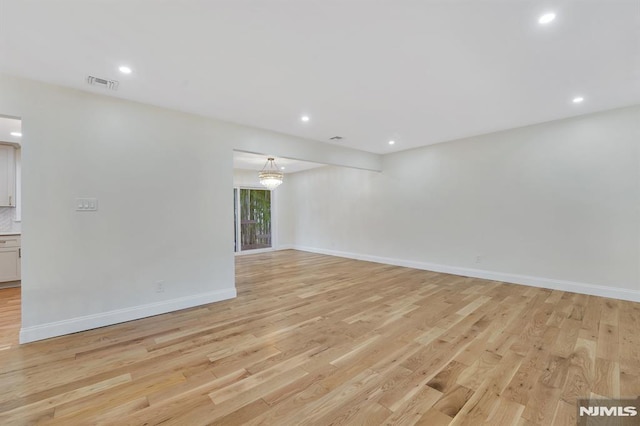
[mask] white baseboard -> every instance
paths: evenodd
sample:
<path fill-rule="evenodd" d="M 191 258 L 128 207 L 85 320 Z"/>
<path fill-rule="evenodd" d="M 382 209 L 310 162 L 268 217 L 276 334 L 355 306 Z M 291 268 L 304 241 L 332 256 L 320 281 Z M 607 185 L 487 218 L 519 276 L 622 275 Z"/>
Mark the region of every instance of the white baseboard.
<path fill-rule="evenodd" d="M 278 251 L 283 250 L 295 249 L 294 245 L 292 244 L 282 244 L 284 245 L 279 245 L 276 247 L 261 249 L 256 249 L 243 251 L 239 252 L 234 252 L 235 256 L 240 256 L 256 254 Z"/>
<path fill-rule="evenodd" d="M 235 257 L 236 256 L 241 256 L 255 254 L 270 252 L 276 251 L 278 249 L 274 248 L 270 247 L 271 248 L 255 249 L 242 251 L 238 252 L 234 252 Z"/>
<path fill-rule="evenodd" d="M 77 332 L 138 319 L 207 304 L 233 298 L 237 295 L 235 287 L 226 289 L 210 292 L 127 308 L 79 317 L 28 327 L 23 327 L 20 332 L 20 343 L 26 343 Z"/>
<path fill-rule="evenodd" d="M 631 301 L 640 303 L 640 291 L 616 287 L 545 278 L 477 269 L 406 260 L 383 257 L 301 246 L 291 246 L 296 250 L 304 251 L 378 263 L 451 274 L 531 286 L 604 297 Z"/>
<path fill-rule="evenodd" d="M 21 287 L 21 281 L 10 281 L 8 282 L 0 282 L 0 289 L 10 288 L 14 288 Z"/>

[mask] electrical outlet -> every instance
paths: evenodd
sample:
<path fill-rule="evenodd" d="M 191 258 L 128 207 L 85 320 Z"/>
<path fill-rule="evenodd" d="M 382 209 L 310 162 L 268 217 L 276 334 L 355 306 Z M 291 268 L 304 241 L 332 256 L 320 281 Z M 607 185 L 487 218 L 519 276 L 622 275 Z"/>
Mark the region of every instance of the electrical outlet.
<path fill-rule="evenodd" d="M 157 281 L 155 285 L 156 287 L 156 293 L 164 293 L 165 289 L 165 282 L 161 280 L 162 281 Z"/>
<path fill-rule="evenodd" d="M 475 259 L 475 263 L 478 264 L 482 263 L 482 256 L 480 255 L 476 255 Z"/>

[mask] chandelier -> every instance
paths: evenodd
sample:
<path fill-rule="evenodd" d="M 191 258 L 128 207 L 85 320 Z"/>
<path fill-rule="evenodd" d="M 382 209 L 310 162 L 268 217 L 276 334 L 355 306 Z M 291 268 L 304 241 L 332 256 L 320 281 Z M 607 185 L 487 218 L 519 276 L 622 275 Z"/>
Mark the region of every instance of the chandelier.
<path fill-rule="evenodd" d="M 276 165 L 273 157 L 269 157 L 263 168 L 259 173 L 259 177 L 260 183 L 268 189 L 273 190 L 281 184 L 283 180 L 283 173 L 279 171 Z"/>

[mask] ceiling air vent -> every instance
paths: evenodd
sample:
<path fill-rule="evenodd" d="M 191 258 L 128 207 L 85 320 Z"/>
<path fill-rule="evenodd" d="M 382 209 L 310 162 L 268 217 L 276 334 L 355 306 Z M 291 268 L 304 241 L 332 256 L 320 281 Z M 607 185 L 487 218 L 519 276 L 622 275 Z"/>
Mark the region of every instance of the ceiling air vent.
<path fill-rule="evenodd" d="M 111 80 L 100 78 L 93 76 L 88 76 L 87 79 L 88 84 L 95 86 L 102 87 L 111 90 L 117 90 L 119 85 L 119 82 L 115 80 Z"/>
<path fill-rule="evenodd" d="M 341 136 L 335 136 L 328 139 L 333 140 L 339 141 L 337 140 L 341 140 L 344 138 Z"/>

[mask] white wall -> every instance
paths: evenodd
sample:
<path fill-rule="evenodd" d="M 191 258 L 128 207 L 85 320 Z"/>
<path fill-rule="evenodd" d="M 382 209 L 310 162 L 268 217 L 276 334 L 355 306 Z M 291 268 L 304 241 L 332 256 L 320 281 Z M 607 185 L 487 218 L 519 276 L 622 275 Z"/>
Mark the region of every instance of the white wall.
<path fill-rule="evenodd" d="M 229 193 L 233 184 L 232 149 L 237 149 L 374 170 L 380 168 L 381 157 L 136 103 L 0 75 L 0 114 L 23 118 L 23 269 L 23 342 L 105 325 L 234 296 L 233 211 Z M 637 294 L 639 285 L 640 241 L 639 108 L 634 108 L 531 127 L 385 156 L 383 173 L 337 168 L 322 168 L 290 175 L 276 193 L 290 215 L 288 238 L 300 246 L 364 255 L 421 266 L 445 266 L 461 272 L 484 272 L 516 280 L 521 276 L 549 279 L 551 285 L 568 281 L 629 289 L 613 295 Z M 98 197 L 100 211 L 77 213 L 74 202 L 77 197 Z M 165 280 L 165 293 L 154 292 L 157 280 Z M 482 264 L 474 264 L 475 254 L 482 254 Z"/>
<path fill-rule="evenodd" d="M 640 300 L 640 107 L 633 107 L 445 143 L 385 156 L 382 173 L 332 167 L 296 173 L 283 188 L 295 202 L 295 246 L 309 250 L 513 282 Z"/>
<path fill-rule="evenodd" d="M 234 297 L 233 208 L 230 198 L 232 183 L 232 148 L 263 149 L 276 154 L 315 161 L 342 158 L 338 162 L 366 168 L 380 168 L 379 156 L 303 140 L 187 114 L 7 76 L 0 74 L 0 114 L 23 118 L 23 163 L 22 174 L 23 204 L 22 322 L 21 341 L 25 342 Z M 98 197 L 99 212 L 75 212 L 76 197 Z M 165 292 L 156 293 L 156 281 L 164 280 Z"/>
<path fill-rule="evenodd" d="M 233 169 L 233 187 L 245 187 L 262 188 L 258 175 L 258 171 L 249 170 L 241 169 Z"/>

